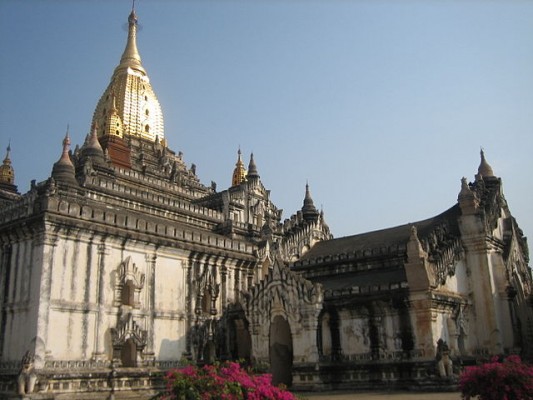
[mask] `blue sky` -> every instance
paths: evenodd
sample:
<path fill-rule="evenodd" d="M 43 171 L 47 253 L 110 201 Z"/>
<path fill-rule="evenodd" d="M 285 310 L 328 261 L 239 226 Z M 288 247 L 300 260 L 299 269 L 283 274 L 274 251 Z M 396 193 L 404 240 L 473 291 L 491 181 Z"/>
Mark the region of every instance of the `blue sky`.
<path fill-rule="evenodd" d="M 533 234 L 533 157 L 533 1 L 331 0 L 205 1 L 137 0 L 136 9 L 142 29 L 138 35 L 138 48 L 165 115 L 166 137 L 172 149 L 183 152 L 186 163 L 196 163 L 198 174 L 205 185 L 216 180 L 219 189 L 229 187 L 239 145 L 247 163 L 252 150 L 264 185 L 272 191 L 271 198 L 289 216 L 301 207 L 307 180 L 317 207 L 323 206 L 328 224 L 336 237 L 389 227 L 435 216 L 455 204 L 463 175 L 472 181 L 477 170 L 481 145 L 496 174 L 503 179 L 505 195 L 512 211 L 527 236 Z M 4 0 L 0 1 L 0 138 L 1 158 L 10 139 L 18 189 L 26 193 L 32 179 L 45 180 L 59 157 L 67 123 L 74 143 L 81 144 L 89 129 L 94 109 L 118 62 L 126 41 L 125 25 L 131 6 L 131 1 Z"/>

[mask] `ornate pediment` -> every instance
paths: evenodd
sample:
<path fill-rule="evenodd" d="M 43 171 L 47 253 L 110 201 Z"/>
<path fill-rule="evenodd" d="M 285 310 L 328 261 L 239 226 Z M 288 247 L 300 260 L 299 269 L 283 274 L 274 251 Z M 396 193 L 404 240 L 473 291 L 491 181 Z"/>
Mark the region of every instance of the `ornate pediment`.
<path fill-rule="evenodd" d="M 127 305 L 136 308 L 140 308 L 140 293 L 144 286 L 145 280 L 145 274 L 141 272 L 139 268 L 132 261 L 131 256 L 128 256 L 119 266 L 117 272 L 115 286 L 115 300 L 114 305 L 116 306 Z"/>
<path fill-rule="evenodd" d="M 280 261 L 276 260 L 273 267 L 265 277 L 245 294 L 245 313 L 255 327 L 262 325 L 269 326 L 271 318 L 275 315 L 282 315 L 294 325 L 306 325 L 308 321 L 315 321 L 322 307 L 323 295 L 322 285 L 307 280 L 300 275 L 292 271 Z"/>
<path fill-rule="evenodd" d="M 137 347 L 141 349 L 145 347 L 147 343 L 147 331 L 142 329 L 140 325 L 135 321 L 133 315 L 129 312 L 126 317 L 119 321 L 116 328 L 111 328 L 111 332 L 113 347 L 121 347 L 128 339 L 132 339 Z"/>
<path fill-rule="evenodd" d="M 204 270 L 196 281 L 196 314 L 208 313 L 215 316 L 217 312 L 216 302 L 220 292 L 220 284 L 217 283 L 215 275 L 211 269 L 207 266 L 205 266 Z"/>
<path fill-rule="evenodd" d="M 434 267 L 434 271 L 437 284 L 444 284 L 448 276 L 454 276 L 456 263 L 464 257 L 464 250 L 459 236 L 453 234 L 445 223 L 438 225 L 428 234 L 421 241 L 424 248 L 428 255 L 428 260 Z"/>

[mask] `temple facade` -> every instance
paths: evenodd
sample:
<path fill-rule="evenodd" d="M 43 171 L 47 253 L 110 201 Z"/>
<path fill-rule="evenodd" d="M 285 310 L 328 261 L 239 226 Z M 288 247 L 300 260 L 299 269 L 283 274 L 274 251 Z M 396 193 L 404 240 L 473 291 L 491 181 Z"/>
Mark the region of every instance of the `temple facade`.
<path fill-rule="evenodd" d="M 18 193 L 9 147 L 0 171 L 0 395 L 42 398 L 127 397 L 134 391 L 139 397 L 151 395 L 161 387 L 163 373 L 186 360 L 201 364 L 221 360 L 242 360 L 272 373 L 274 381 L 297 389 L 368 388 L 379 383 L 401 388 L 446 378 L 451 380 L 461 366 L 495 355 L 514 353 L 533 358 L 533 307 L 532 282 L 527 243 L 503 196 L 501 179 L 494 174 L 483 153 L 473 182 L 462 179 L 456 205 L 434 218 L 393 228 L 334 239 L 322 213 L 316 208 L 307 184 L 302 207 L 285 220 L 261 180 L 253 153 L 246 169 L 239 149 L 229 188 L 222 189 L 199 182 L 194 164 L 187 167 L 181 154 L 168 148 L 161 109 L 136 46 L 137 15 L 131 11 L 126 48 L 94 112 L 92 126 L 83 144 L 71 148 L 69 132 L 65 133 L 60 154 L 47 180 L 33 183 L 28 193 Z"/>

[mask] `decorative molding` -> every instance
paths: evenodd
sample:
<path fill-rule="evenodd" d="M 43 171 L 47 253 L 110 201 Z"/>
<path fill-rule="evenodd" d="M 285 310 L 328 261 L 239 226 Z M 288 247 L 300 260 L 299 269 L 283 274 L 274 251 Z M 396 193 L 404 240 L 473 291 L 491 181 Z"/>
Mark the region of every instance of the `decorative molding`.
<path fill-rule="evenodd" d="M 307 324 L 306 320 L 310 319 L 316 322 L 319 313 L 322 307 L 324 292 L 322 286 L 314 283 L 291 271 L 277 259 L 273 267 L 265 278 L 245 293 L 245 313 L 252 326 L 255 334 L 262 328 L 269 328 L 272 316 L 282 314 L 291 323 L 291 329 L 298 330 Z"/>
<path fill-rule="evenodd" d="M 115 284 L 115 296 L 114 305 L 118 307 L 123 305 L 123 291 L 128 282 L 131 281 L 134 290 L 133 297 L 133 304 L 129 304 L 135 308 L 140 308 L 140 293 L 144 286 L 145 280 L 145 274 L 140 271 L 136 264 L 132 262 L 130 255 L 120 265 L 117 271 L 117 280 Z"/>
<path fill-rule="evenodd" d="M 132 314 L 128 313 L 127 317 L 121 321 L 117 324 L 117 328 L 111 328 L 112 339 L 113 341 L 113 346 L 122 346 L 127 339 L 133 339 L 135 343 L 138 347 L 144 347 L 146 343 L 147 335 L 147 331 L 142 329 L 138 323 L 134 319 Z"/>

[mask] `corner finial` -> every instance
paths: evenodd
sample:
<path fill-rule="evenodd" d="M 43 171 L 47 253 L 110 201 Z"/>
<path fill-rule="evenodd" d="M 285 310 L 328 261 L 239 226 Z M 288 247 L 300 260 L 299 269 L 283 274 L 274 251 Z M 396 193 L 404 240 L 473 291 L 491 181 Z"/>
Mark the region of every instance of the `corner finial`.
<path fill-rule="evenodd" d="M 475 193 L 471 190 L 467 181 L 466 177 L 461 178 L 461 187 L 460 191 L 458 195 L 458 201 L 460 202 L 466 199 L 474 199 L 475 197 Z"/>
<path fill-rule="evenodd" d="M 256 164 L 255 163 L 253 152 L 252 152 L 250 156 L 250 159 L 248 167 L 247 177 L 250 178 L 259 178 L 259 176 Z"/>
<path fill-rule="evenodd" d="M 69 158 L 68 159 L 70 163 L 70 157 L 68 157 L 68 150 L 69 152 L 71 142 L 69 134 L 69 124 L 67 124 L 67 128 L 65 136 L 62 143 L 63 143 L 63 148 L 62 159 L 65 155 Z"/>
<path fill-rule="evenodd" d="M 491 166 L 490 166 L 486 160 L 484 150 L 481 146 L 480 151 L 480 156 L 481 160 L 480 164 L 478 168 L 478 174 L 482 177 L 494 177 L 494 173 Z"/>
<path fill-rule="evenodd" d="M 458 195 L 458 202 L 461 209 L 463 215 L 471 215 L 477 212 L 479 204 L 479 201 L 475 190 L 470 189 L 470 187 L 465 176 L 461 180 L 461 189 Z"/>
<path fill-rule="evenodd" d="M 4 160 L 4 164 L 9 163 L 9 164 L 11 163 L 10 156 L 11 147 L 10 145 L 11 139 L 9 139 L 7 148 L 6 149 L 6 155 Z"/>
<path fill-rule="evenodd" d="M 304 200 L 303 202 L 303 206 L 301 210 L 304 218 L 306 220 L 314 220 L 316 221 L 319 215 L 319 213 L 314 205 L 314 203 L 310 193 L 309 184 L 307 179 L 306 182 L 306 188 Z"/>
<path fill-rule="evenodd" d="M 71 144 L 69 132 L 69 125 L 67 125 L 67 130 L 65 136 L 63 140 L 63 148 L 62 153 L 60 158 L 54 165 L 52 171 L 52 177 L 54 180 L 75 185 L 77 184 L 75 177 L 75 170 L 69 155 L 70 144 Z"/>
<path fill-rule="evenodd" d="M 86 154 L 97 157 L 102 160 L 104 155 L 103 150 L 98 139 L 98 123 L 96 120 L 92 126 L 91 131 L 88 136 L 86 145 L 84 150 Z"/>

